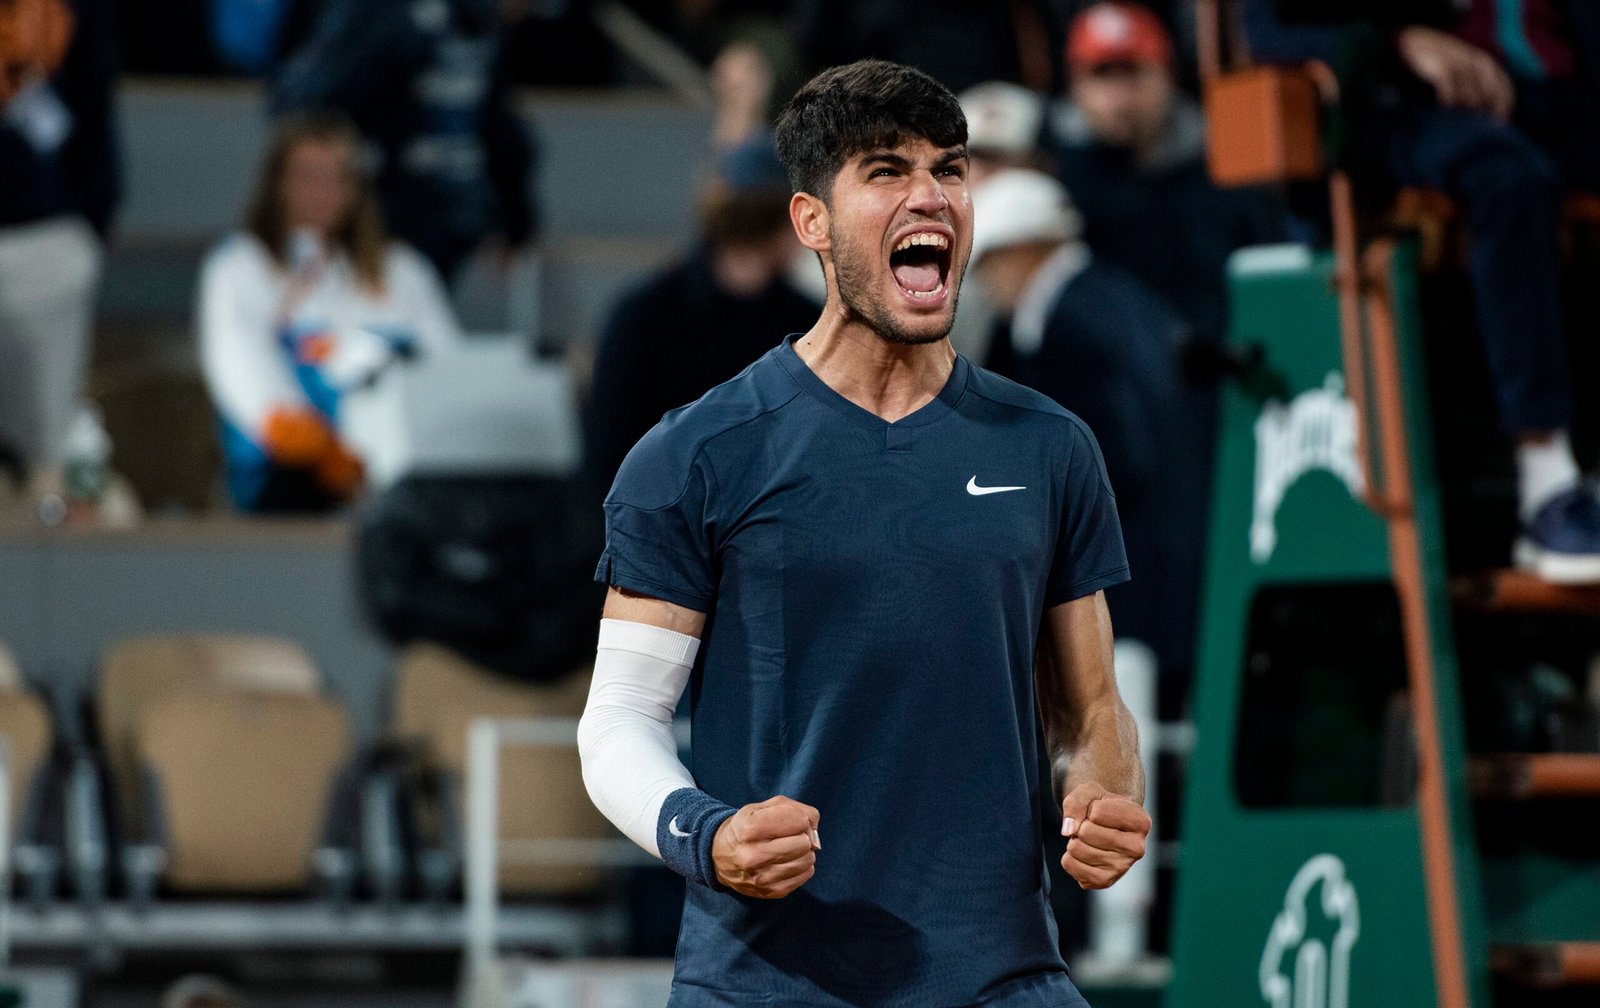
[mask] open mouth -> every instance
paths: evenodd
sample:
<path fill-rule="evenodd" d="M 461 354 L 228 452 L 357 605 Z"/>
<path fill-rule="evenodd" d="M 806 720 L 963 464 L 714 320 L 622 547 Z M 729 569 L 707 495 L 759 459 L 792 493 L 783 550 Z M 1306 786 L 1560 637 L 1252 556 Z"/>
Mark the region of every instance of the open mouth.
<path fill-rule="evenodd" d="M 892 252 L 890 258 L 891 271 L 897 283 L 911 299 L 931 302 L 938 300 L 944 292 L 950 266 L 950 240 L 947 235 L 936 232 L 917 232 L 904 237 Z"/>

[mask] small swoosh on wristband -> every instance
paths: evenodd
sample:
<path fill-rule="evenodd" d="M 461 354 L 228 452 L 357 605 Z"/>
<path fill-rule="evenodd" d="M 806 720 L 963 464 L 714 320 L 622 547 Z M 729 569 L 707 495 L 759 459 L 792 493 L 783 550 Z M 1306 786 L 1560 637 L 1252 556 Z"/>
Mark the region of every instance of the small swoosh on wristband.
<path fill-rule="evenodd" d="M 679 829 L 677 818 L 675 815 L 668 823 L 668 831 L 670 835 L 680 838 L 687 838 L 694 836 L 694 831 L 686 832 Z"/>

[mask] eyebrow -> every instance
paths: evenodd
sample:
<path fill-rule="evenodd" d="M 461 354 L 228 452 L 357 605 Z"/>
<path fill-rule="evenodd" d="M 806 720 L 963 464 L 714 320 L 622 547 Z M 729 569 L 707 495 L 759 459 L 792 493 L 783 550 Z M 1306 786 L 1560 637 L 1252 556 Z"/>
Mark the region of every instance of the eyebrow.
<path fill-rule="evenodd" d="M 907 169 L 911 168 L 911 163 L 907 158 L 888 150 L 880 150 L 864 154 L 861 159 L 862 168 L 877 164 L 885 164 L 902 169 Z"/>
<path fill-rule="evenodd" d="M 902 169 L 912 168 L 912 161 L 890 150 L 878 150 L 861 155 L 862 168 L 876 164 L 885 164 Z M 933 168 L 941 168 L 955 161 L 969 159 L 968 151 L 964 144 L 947 150 L 934 160 Z"/>

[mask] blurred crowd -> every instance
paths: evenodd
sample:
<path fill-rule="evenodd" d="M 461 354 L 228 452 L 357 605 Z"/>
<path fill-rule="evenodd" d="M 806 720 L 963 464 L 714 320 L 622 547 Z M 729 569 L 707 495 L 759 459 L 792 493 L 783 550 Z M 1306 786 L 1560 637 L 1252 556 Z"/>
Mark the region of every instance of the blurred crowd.
<path fill-rule="evenodd" d="M 787 221 L 789 185 L 767 133 L 773 111 L 816 69 L 872 55 L 920 66 L 957 93 L 967 114 L 976 222 L 971 276 L 953 341 L 971 359 L 1045 392 L 1085 418 L 1103 445 L 1137 577 L 1110 598 L 1119 631 L 1153 646 L 1165 679 L 1184 683 L 1191 660 L 1220 384 L 1238 367 L 1228 347 L 1227 259 L 1241 247 L 1326 236 L 1326 213 L 1277 189 L 1216 187 L 1207 173 L 1192 3 L 939 0 L 634 0 L 158 0 L 15 0 L 0 7 L 0 173 L 0 476 L 45 521 L 132 520 L 139 502 L 108 468 L 105 430 L 83 393 L 98 278 L 115 221 L 120 179 L 112 100 L 118 72 L 248 76 L 264 80 L 273 134 L 236 232 L 220 236 L 200 267 L 194 332 L 224 459 L 227 498 L 240 513 L 329 512 L 389 489 L 370 464 L 389 430 L 350 404 L 391 373 L 463 343 L 450 292 L 472 256 L 507 264 L 539 242 L 533 173 L 581 172 L 582 166 L 538 162 L 534 128 L 513 102 L 520 86 L 637 86 L 642 75 L 602 27 L 620 20 L 698 63 L 714 110 L 695 235 L 676 262 L 623 295 L 597 339 L 581 420 L 585 450 L 575 497 L 590 511 L 629 448 L 665 411 L 692 400 L 816 318 L 823 287 Z M 1556 581 L 1600 581 L 1600 507 L 1571 445 L 1572 403 L 1558 265 L 1562 197 L 1600 180 L 1591 68 L 1600 24 L 1588 5 L 1552 0 L 1325 4 L 1307 0 L 1241 0 L 1226 7 L 1237 45 L 1261 60 L 1320 63 L 1347 114 L 1346 163 L 1371 192 L 1426 185 L 1457 201 L 1469 226 L 1468 268 L 1501 422 L 1516 450 L 1520 521 L 1516 558 Z"/>
<path fill-rule="evenodd" d="M 1188 700 L 1222 388 L 1249 368 L 1229 341 L 1228 260 L 1241 247 L 1329 240 L 1326 188 L 1218 187 L 1208 171 L 1195 3 L 1184 0 L 675 0 L 0 0 L 0 512 L 47 524 L 124 525 L 138 520 L 139 494 L 113 470 L 106 425 L 86 391 L 97 300 L 122 188 L 114 97 L 119 73 L 255 78 L 271 133 L 232 232 L 217 235 L 197 265 L 192 337 L 221 456 L 220 509 L 242 515 L 353 514 L 360 525 L 360 576 L 365 607 L 393 642 L 434 641 L 502 679 L 555 684 L 593 655 L 600 501 L 630 447 L 666 412 L 692 401 L 819 317 L 825 285 L 789 222 L 790 183 L 768 131 L 775 112 L 813 71 L 875 56 L 920 66 L 957 94 L 968 121 L 975 234 L 953 342 L 972 361 L 1047 394 L 1086 420 L 1103 448 L 1135 578 L 1107 596 L 1119 636 L 1147 643 L 1156 659 L 1162 720 L 1180 718 Z M 1577 0 L 1235 0 L 1221 5 L 1233 48 L 1262 62 L 1313 63 L 1342 116 L 1331 164 L 1351 173 L 1371 214 L 1408 186 L 1443 193 L 1466 223 L 1463 260 L 1497 419 L 1516 465 L 1516 562 L 1553 581 L 1600 584 L 1600 502 L 1580 453 L 1561 264 L 1563 227 L 1577 194 L 1600 194 L 1600 7 Z M 438 475 L 397 466 L 397 415 L 372 405 L 377 389 L 474 344 L 454 308 L 467 265 L 487 261 L 504 277 L 542 250 L 535 176 L 585 171 L 538 154 L 537 127 L 516 98 L 525 87 L 625 88 L 650 83 L 618 35 L 682 53 L 711 106 L 695 219 L 673 261 L 633 283 L 558 371 L 586 376 L 575 396 L 544 403 L 547 441 L 580 445 L 561 464 L 528 465 L 528 445 L 510 445 L 495 464 Z M 556 385 L 493 386 L 480 364 L 470 402 L 433 404 L 456 412 Z M 197 977 L 167 1004 L 237 1005 L 226 988 Z M 663 918 L 634 951 L 670 953 L 671 913 Z M 644 879 L 636 913 L 658 906 Z"/>

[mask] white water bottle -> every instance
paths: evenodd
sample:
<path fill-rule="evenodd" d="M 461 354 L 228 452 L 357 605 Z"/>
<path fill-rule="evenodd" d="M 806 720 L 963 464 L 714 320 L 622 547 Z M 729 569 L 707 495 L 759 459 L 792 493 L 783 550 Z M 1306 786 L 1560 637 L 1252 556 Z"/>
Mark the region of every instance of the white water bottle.
<path fill-rule="evenodd" d="M 112 447 L 110 438 L 104 427 L 101 414 L 95 406 L 86 404 L 81 408 L 72 425 L 67 441 L 64 480 L 64 494 L 70 519 L 77 513 L 91 515 L 106 493 Z"/>

